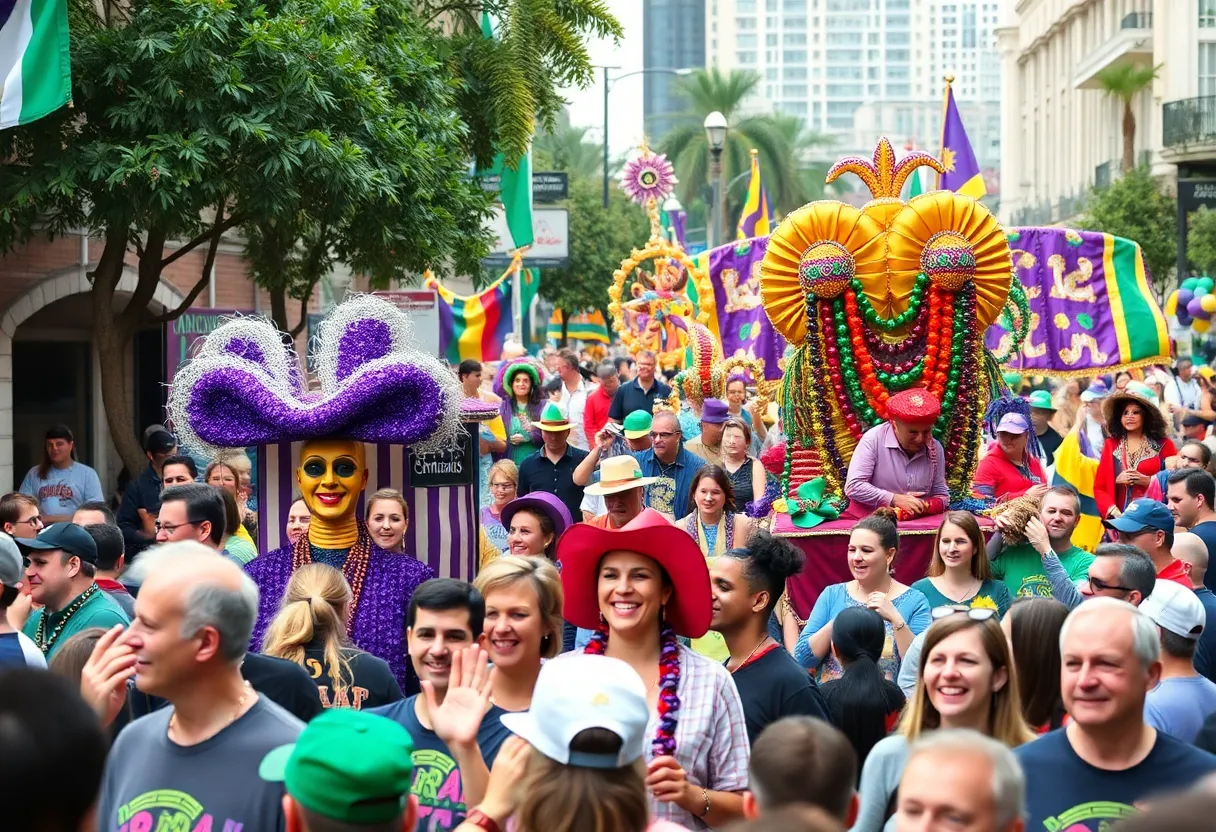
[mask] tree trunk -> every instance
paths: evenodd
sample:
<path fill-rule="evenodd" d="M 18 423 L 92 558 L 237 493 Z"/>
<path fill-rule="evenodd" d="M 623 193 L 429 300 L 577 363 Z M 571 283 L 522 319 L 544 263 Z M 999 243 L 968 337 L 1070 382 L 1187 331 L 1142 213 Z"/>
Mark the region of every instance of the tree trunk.
<path fill-rule="evenodd" d="M 147 461 L 137 437 L 131 407 L 131 398 L 126 387 L 126 349 L 135 331 L 120 315 L 115 315 L 113 308 L 115 290 L 122 275 L 126 248 L 126 228 L 110 230 L 95 274 L 92 294 L 95 336 L 100 368 L 102 401 L 111 438 L 127 470 L 133 477 L 138 475 Z M 147 256 L 161 256 L 159 250 Z"/>
<path fill-rule="evenodd" d="M 1122 172 L 1126 174 L 1135 168 L 1135 144 L 1136 122 L 1130 99 L 1124 102 L 1124 110 L 1122 124 L 1123 151 L 1122 158 Z"/>
<path fill-rule="evenodd" d="M 563 348 L 568 347 L 568 338 L 569 314 L 563 310 L 562 314 L 561 331 L 560 342 L 559 346 Z"/>
<path fill-rule="evenodd" d="M 271 310 L 271 319 L 280 333 L 286 334 L 290 332 L 290 327 L 287 320 L 287 305 L 286 290 L 282 285 L 268 290 Z"/>

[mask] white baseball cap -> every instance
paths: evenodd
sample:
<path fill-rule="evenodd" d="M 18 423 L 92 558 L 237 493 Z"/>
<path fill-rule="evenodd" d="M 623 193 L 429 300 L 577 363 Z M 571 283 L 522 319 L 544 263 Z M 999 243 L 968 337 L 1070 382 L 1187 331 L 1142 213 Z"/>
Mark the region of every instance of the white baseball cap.
<path fill-rule="evenodd" d="M 502 724 L 548 758 L 564 765 L 600 769 L 622 768 L 643 757 L 649 713 L 644 683 L 632 667 L 623 661 L 599 655 L 570 654 L 545 663 L 540 670 L 529 711 L 505 714 L 501 718 Z M 617 754 L 596 754 L 570 751 L 571 742 L 579 733 L 592 728 L 606 729 L 621 738 L 622 744 Z"/>
<path fill-rule="evenodd" d="M 6 533 L 0 532 L 0 585 L 12 587 L 22 582 L 25 577 L 24 559 L 14 539 Z"/>
<path fill-rule="evenodd" d="M 1195 640 L 1200 637 L 1206 624 L 1206 612 L 1195 592 L 1173 581 L 1165 580 L 1158 580 L 1150 596 L 1141 602 L 1140 609 L 1161 628 L 1180 636 Z"/>

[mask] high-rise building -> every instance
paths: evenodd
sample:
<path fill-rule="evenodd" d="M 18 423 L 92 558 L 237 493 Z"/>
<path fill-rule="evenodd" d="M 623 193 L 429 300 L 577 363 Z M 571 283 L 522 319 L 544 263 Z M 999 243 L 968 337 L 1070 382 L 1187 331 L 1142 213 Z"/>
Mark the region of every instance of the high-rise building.
<path fill-rule="evenodd" d="M 698 68 L 706 66 L 706 3 L 717 0 L 643 0 L 643 66 L 644 70 Z M 644 76 L 643 111 L 648 135 L 657 138 L 667 133 L 675 123 L 670 116 L 687 110 L 687 102 L 677 94 L 673 86 L 675 75 L 665 73 L 650 73 Z"/>
<path fill-rule="evenodd" d="M 709 0 L 708 62 L 721 68 L 751 70 L 762 75 L 762 99 L 755 106 L 804 117 L 808 129 L 834 138 L 831 154 L 869 153 L 881 134 L 900 147 L 907 143 L 935 152 L 940 142 L 944 76 L 953 75 L 955 95 L 981 167 L 997 168 L 999 161 L 1001 65 L 994 34 L 1000 20 L 1000 0 Z"/>

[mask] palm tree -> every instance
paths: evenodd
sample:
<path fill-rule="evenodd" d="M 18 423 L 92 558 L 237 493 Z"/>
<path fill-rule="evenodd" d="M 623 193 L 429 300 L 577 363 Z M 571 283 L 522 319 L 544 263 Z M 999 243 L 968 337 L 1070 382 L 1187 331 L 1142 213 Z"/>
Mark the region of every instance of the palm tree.
<path fill-rule="evenodd" d="M 779 113 L 771 116 L 792 149 L 802 187 L 805 189 L 805 202 L 824 198 L 829 189 L 837 193 L 837 182 L 829 187 L 825 181 L 832 162 L 826 161 L 827 151 L 833 146 L 833 139 L 829 136 L 807 130 L 804 119 L 794 115 Z"/>
<path fill-rule="evenodd" d="M 1105 68 L 1095 75 L 1100 87 L 1107 95 L 1122 102 L 1123 106 L 1122 125 L 1122 135 L 1123 145 L 1121 165 L 1122 172 L 1126 173 L 1135 167 L 1135 145 L 1136 121 L 1132 106 L 1132 102 L 1140 92 L 1151 87 L 1162 65 L 1148 66 L 1132 63 L 1124 63 Z"/>
<path fill-rule="evenodd" d="M 677 126 L 659 141 L 659 149 L 671 158 L 679 181 L 679 196 L 686 205 L 705 195 L 712 187 L 709 177 L 710 154 L 703 126 L 704 118 L 716 109 L 726 117 L 730 127 L 722 154 L 723 178 L 726 183 L 750 169 L 750 149 L 757 148 L 766 187 L 777 211 L 787 213 L 810 200 L 811 193 L 799 171 L 800 166 L 787 123 L 772 115 L 748 115 L 744 105 L 755 93 L 761 78 L 757 73 L 735 70 L 726 73 L 714 68 L 694 71 L 691 75 L 676 79 L 675 86 L 688 103 L 688 109 L 675 116 Z M 742 204 L 741 197 L 728 195 L 725 210 L 728 224 L 732 224 Z"/>
<path fill-rule="evenodd" d="M 558 116 L 552 131 L 539 132 L 533 141 L 534 170 L 567 171 L 572 178 L 592 178 L 600 176 L 602 171 L 602 145 L 587 140 L 588 127 L 571 127 L 568 112 L 563 110 Z"/>

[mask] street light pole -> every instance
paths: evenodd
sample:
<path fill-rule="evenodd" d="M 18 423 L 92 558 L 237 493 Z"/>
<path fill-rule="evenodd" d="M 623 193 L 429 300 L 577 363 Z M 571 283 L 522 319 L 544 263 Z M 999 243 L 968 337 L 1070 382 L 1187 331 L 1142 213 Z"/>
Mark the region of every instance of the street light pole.
<path fill-rule="evenodd" d="M 603 66 L 603 132 L 602 136 L 603 152 L 603 206 L 606 210 L 609 206 L 609 140 L 608 136 L 609 120 L 609 92 L 612 84 L 630 76 L 650 74 L 667 74 L 679 76 L 683 76 L 691 74 L 693 70 L 688 68 L 672 69 L 645 69 L 622 74 L 614 78 L 609 78 L 609 70 L 619 68 L 615 67 Z"/>
<path fill-rule="evenodd" d="M 723 231 L 724 201 L 721 158 L 729 126 L 725 117 L 720 111 L 713 111 L 706 118 L 703 125 L 706 133 L 707 141 L 711 154 L 711 168 L 713 209 L 711 222 L 712 236 L 711 248 L 722 244 Z"/>

